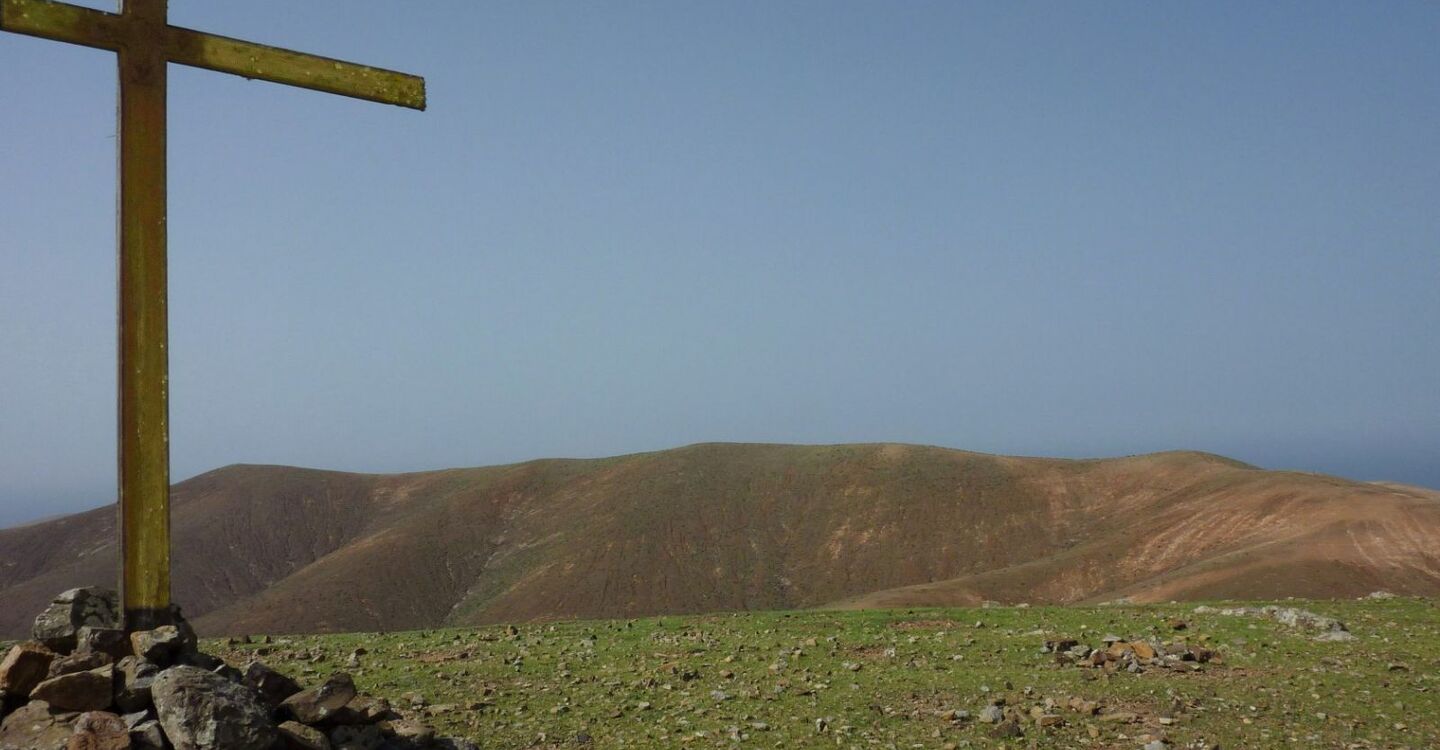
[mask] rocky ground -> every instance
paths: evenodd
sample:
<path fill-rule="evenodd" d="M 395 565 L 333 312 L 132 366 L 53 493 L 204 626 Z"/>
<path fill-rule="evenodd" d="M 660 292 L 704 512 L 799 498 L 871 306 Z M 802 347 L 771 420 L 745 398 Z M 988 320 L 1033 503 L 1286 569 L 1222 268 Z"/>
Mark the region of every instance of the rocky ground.
<path fill-rule="evenodd" d="M 339 668 L 353 675 L 356 683 L 447 733 L 470 738 L 483 748 L 738 747 L 944 748 L 979 747 L 1074 748 L 1427 748 L 1440 746 L 1440 612 L 1431 600 L 1380 597 L 1358 601 L 1286 602 L 1275 605 L 1019 607 L 852 612 L 757 613 L 376 634 L 256 637 L 217 643 L 213 649 L 234 665 L 260 658 L 313 684 Z"/>
<path fill-rule="evenodd" d="M 945 748 L 1427 748 L 1440 746 L 1440 612 L 1432 600 L 1376 597 L 1357 601 L 1291 601 L 1274 605 L 1010 607 L 884 611 L 764 613 L 579 622 L 378 634 L 259 636 L 201 643 L 237 670 L 258 660 L 315 689 L 339 672 L 351 675 L 360 693 L 388 696 L 393 711 L 484 748 L 736 747 Z"/>
<path fill-rule="evenodd" d="M 129 634 L 119 629 L 115 592 L 101 589 L 75 589 L 62 593 L 35 619 L 31 640 L 8 647 L 0 666 L 0 750 L 342 750 L 466 750 L 475 747 L 467 741 L 436 737 L 434 729 L 392 708 L 388 702 L 359 693 L 349 674 L 336 672 L 306 689 L 256 658 L 237 665 L 200 651 L 195 634 L 176 608 L 169 613 L 170 624 Z"/>

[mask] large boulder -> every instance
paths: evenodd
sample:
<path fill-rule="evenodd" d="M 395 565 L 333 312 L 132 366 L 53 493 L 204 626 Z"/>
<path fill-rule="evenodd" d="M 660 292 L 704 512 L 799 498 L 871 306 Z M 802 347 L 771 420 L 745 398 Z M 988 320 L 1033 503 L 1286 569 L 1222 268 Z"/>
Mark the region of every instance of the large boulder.
<path fill-rule="evenodd" d="M 162 728 L 175 750 L 267 750 L 277 739 L 276 730 L 270 719 L 269 712 L 249 689 L 201 668 L 181 665 L 164 670 L 155 678 L 151 688 L 152 699 Z"/>
<path fill-rule="evenodd" d="M 5 697 L 20 698 L 28 697 L 33 688 L 47 677 L 49 668 L 56 655 L 43 645 L 37 642 L 27 642 L 13 646 L 0 663 L 0 700 Z"/>
<path fill-rule="evenodd" d="M 71 589 L 62 593 L 36 618 L 32 631 L 34 639 L 61 653 L 68 653 L 76 648 L 78 631 L 85 626 L 112 629 L 121 627 L 117 594 L 113 590 L 92 587 Z"/>
<path fill-rule="evenodd" d="M 50 678 L 38 684 L 31 693 L 31 699 L 44 701 L 54 708 L 73 711 L 94 711 L 108 709 L 112 702 L 113 675 L 114 671 L 112 666 L 107 665 L 96 669 L 65 674 Z"/>
<path fill-rule="evenodd" d="M 42 701 L 32 701 L 6 717 L 0 725 L 0 750 L 66 750 L 69 743 L 78 714 L 54 709 Z"/>

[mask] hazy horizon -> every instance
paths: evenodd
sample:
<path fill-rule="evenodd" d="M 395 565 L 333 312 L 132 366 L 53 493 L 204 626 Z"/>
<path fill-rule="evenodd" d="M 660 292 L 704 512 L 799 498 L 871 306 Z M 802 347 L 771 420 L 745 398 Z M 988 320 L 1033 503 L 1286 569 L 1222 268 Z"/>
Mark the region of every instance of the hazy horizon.
<path fill-rule="evenodd" d="M 214 4 L 171 0 L 173 24 L 425 75 L 431 107 L 422 113 L 170 66 L 170 259 L 172 478 L 176 481 L 231 463 L 270 463 L 378 473 L 631 453 L 710 441 L 802 443 L 906 442 L 994 453 L 1079 458 L 1200 449 L 1259 465 L 1440 488 L 1440 45 L 1440 5 L 1425 2 L 1153 5 L 741 2 L 715 6 L 339 2 Z M 96 506 L 114 500 L 114 54 L 0 32 L 0 489 L 0 527 Z"/>

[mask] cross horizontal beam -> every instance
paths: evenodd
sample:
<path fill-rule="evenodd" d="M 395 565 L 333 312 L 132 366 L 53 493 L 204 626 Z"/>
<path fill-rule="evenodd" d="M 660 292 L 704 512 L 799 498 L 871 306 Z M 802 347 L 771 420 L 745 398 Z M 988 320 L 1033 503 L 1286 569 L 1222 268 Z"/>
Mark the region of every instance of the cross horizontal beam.
<path fill-rule="evenodd" d="M 165 58 L 179 64 L 371 101 L 422 110 L 427 106 L 423 77 L 225 37 L 168 25 L 163 36 Z M 0 0 L 0 29 L 75 44 L 114 50 L 128 45 L 132 31 L 124 16 L 50 0 Z"/>

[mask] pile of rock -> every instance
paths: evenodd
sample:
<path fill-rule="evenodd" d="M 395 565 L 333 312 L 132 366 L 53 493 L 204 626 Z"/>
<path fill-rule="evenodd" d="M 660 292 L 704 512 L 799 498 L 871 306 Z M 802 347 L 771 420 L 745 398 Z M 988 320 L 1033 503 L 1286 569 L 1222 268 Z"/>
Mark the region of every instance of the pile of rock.
<path fill-rule="evenodd" d="M 988 732 L 992 737 L 1003 739 L 1021 738 L 1033 733 L 1047 734 L 1071 726 L 1070 738 L 1075 738 L 1074 729 L 1082 729 L 1090 741 L 1071 739 L 1065 746 L 1100 746 L 1108 728 L 1115 738 L 1129 741 L 1146 750 L 1168 750 L 1172 747 L 1166 735 L 1170 728 L 1183 722 L 1191 706 L 1178 698 L 1172 699 L 1167 707 L 1141 709 L 1133 699 L 1126 706 L 1110 706 L 1098 701 L 1074 695 L 1060 698 L 1040 697 L 1028 686 L 1022 695 L 991 695 L 976 717 L 980 724 L 989 725 Z M 1187 750 L 1221 750 L 1219 745 L 1197 738 L 1182 746 Z M 955 725 L 971 719 L 969 711 L 950 711 L 941 714 Z M 1118 746 L 1111 743 L 1103 743 L 1105 747 Z"/>
<path fill-rule="evenodd" d="M 1349 632 L 1348 627 L 1340 620 L 1298 608 L 1277 606 L 1217 608 L 1202 604 L 1194 609 L 1195 614 L 1214 614 L 1269 619 L 1291 628 L 1315 633 L 1315 640 L 1328 642 L 1353 640 L 1355 636 Z"/>
<path fill-rule="evenodd" d="M 1017 702 L 1002 696 L 992 696 L 978 714 L 978 720 L 983 724 L 994 725 L 990 731 L 993 736 L 1007 738 L 1024 736 L 1028 728 L 1048 729 L 1065 726 L 1077 720 L 1092 728 L 1099 724 L 1127 724 L 1144 722 L 1144 717 L 1130 711 L 1108 709 L 1099 702 L 1075 696 L 1058 700 L 1048 697 L 1041 700 L 1030 699 Z M 1175 722 L 1172 717 L 1159 720 L 1162 724 Z"/>
<path fill-rule="evenodd" d="M 195 633 L 175 609 L 171 614 L 174 624 L 128 634 L 121 630 L 114 591 L 86 588 L 64 592 L 36 620 L 31 640 L 12 647 L 0 664 L 0 750 L 462 750 L 475 750 L 470 742 L 436 737 L 433 729 L 402 717 L 386 701 L 358 694 L 349 674 L 336 674 L 320 685 L 305 690 L 290 678 L 255 661 L 239 669 L 198 650 Z"/>
<path fill-rule="evenodd" d="M 1217 654 L 1211 649 L 1181 641 L 1164 642 L 1141 639 L 1122 639 L 1118 636 L 1106 635 L 1098 649 L 1071 639 L 1045 641 L 1040 652 L 1054 655 L 1056 663 L 1103 670 L 1107 673 L 1122 672 L 1141 673 L 1150 668 L 1161 668 L 1179 671 L 1198 671 L 1205 664 L 1218 660 Z"/>

